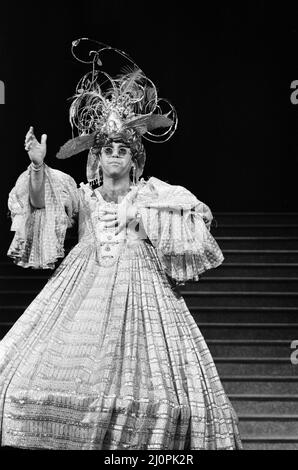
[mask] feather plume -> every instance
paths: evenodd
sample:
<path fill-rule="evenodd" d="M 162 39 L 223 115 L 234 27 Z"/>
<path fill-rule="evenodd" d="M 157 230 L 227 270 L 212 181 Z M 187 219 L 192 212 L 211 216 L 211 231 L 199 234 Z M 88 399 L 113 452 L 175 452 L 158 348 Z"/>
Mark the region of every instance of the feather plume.
<path fill-rule="evenodd" d="M 150 114 L 143 116 L 138 116 L 129 120 L 125 122 L 124 127 L 127 128 L 131 128 L 138 129 L 138 132 L 142 134 L 146 133 L 147 131 L 151 131 L 158 128 L 164 128 L 169 127 L 175 122 L 166 115 Z"/>
<path fill-rule="evenodd" d="M 140 84 L 136 83 L 139 81 L 144 77 L 143 72 L 139 69 L 137 69 L 126 75 L 119 76 L 119 78 L 115 81 L 119 83 L 118 94 L 119 92 L 118 97 L 122 97 L 126 95 L 134 95 L 140 91 Z"/>
<path fill-rule="evenodd" d="M 136 81 L 141 79 L 142 77 L 143 79 L 143 72 L 139 68 L 134 70 L 129 73 L 122 75 L 120 75 L 117 81 L 122 82 L 120 81 L 124 81 L 124 86 L 122 90 L 120 91 L 123 93 L 127 93 L 130 89 L 135 83 Z"/>
<path fill-rule="evenodd" d="M 94 140 L 96 133 L 97 132 L 93 132 L 93 133 L 89 135 L 79 136 L 75 138 L 69 140 L 61 147 L 56 155 L 56 158 L 61 159 L 65 159 L 82 152 L 82 151 L 90 149 L 94 144 Z"/>
<path fill-rule="evenodd" d="M 164 115 L 152 114 L 149 120 L 148 125 L 148 131 L 151 131 L 158 128 L 164 128 L 172 126 L 174 123 L 175 122 L 166 115 Z"/>

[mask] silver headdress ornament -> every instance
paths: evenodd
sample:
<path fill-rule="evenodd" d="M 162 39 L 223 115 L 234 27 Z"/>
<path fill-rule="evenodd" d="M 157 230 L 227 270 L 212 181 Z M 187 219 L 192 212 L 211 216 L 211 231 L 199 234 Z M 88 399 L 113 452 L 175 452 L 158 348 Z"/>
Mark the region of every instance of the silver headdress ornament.
<path fill-rule="evenodd" d="M 86 38 L 82 38 L 72 42 L 71 54 L 79 61 L 86 64 L 92 64 L 92 70 L 83 76 L 78 83 L 72 101 L 69 112 L 69 118 L 72 129 L 73 138 L 62 146 L 56 156 L 60 159 L 66 159 L 85 150 L 89 150 L 87 169 L 87 178 L 90 183 L 98 178 L 98 150 L 108 142 L 120 140 L 129 143 L 133 151 L 137 168 L 137 178 L 141 177 L 146 157 L 142 138 L 151 142 L 160 143 L 167 141 L 172 136 L 176 129 L 178 121 L 175 109 L 168 100 L 159 98 L 154 84 L 125 52 L 102 43 Z M 129 64 L 120 74 L 114 77 L 101 69 L 102 65 L 101 57 L 106 51 L 115 53 L 125 59 Z M 80 45 L 88 45 L 89 53 L 88 61 L 78 57 L 75 50 Z M 74 138 L 74 126 L 77 130 L 79 135 Z M 91 49 L 96 44 L 96 51 Z"/>

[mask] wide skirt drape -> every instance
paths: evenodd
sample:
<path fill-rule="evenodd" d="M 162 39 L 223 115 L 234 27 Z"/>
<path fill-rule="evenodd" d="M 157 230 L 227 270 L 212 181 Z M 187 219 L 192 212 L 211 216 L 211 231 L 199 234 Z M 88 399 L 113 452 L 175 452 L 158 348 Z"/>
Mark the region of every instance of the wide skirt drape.
<path fill-rule="evenodd" d="M 0 377 L 1 445 L 28 448 L 42 448 L 71 450 L 124 449 L 173 450 L 194 449 L 241 449 L 236 413 L 224 391 L 211 355 L 199 329 L 180 294 L 172 288 L 152 245 L 144 240 L 124 245 L 118 259 L 110 266 L 102 266 L 97 262 L 95 246 L 80 243 L 74 247 L 53 274 L 45 286 L 9 331 L 0 344 Z"/>

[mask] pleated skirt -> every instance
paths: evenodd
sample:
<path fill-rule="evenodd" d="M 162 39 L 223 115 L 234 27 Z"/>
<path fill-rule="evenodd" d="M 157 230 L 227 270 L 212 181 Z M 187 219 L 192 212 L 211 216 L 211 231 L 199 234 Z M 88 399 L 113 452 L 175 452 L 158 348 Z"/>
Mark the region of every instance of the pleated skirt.
<path fill-rule="evenodd" d="M 35 449 L 90 450 L 110 449 L 115 450 L 229 450 L 242 449 L 236 414 L 223 388 L 211 355 L 202 335 L 179 292 L 172 287 L 152 245 L 143 240 L 124 247 L 116 261 L 109 266 L 102 266 L 97 260 L 95 246 L 78 243 L 59 266 L 41 291 L 0 342 L 0 387 L 1 445 Z"/>

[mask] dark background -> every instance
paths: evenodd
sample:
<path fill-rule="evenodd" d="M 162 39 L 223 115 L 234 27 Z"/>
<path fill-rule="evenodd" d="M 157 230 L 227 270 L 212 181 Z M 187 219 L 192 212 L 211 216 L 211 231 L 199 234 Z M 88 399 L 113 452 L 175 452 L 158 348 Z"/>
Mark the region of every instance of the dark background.
<path fill-rule="evenodd" d="M 0 78 L 6 85 L 6 104 L 0 106 L 0 135 L 1 183 L 0 219 L 2 237 L 11 237 L 7 215 L 7 196 L 16 179 L 30 162 L 23 146 L 25 135 L 30 125 L 34 126 L 38 140 L 43 132 L 48 134 L 47 165 L 71 174 L 77 182 L 86 181 L 85 170 L 87 153 L 63 161 L 55 159 L 55 154 L 63 143 L 71 137 L 71 130 L 68 120 L 68 98 L 73 94 L 79 78 L 89 70 L 89 66 L 81 64 L 72 57 L 70 50 L 72 40 L 82 37 L 93 38 L 128 52 L 157 86 L 160 96 L 167 98 L 176 106 L 179 119 L 178 129 L 170 141 L 160 145 L 147 143 L 147 161 L 143 177 L 155 176 L 170 183 L 184 185 L 215 211 L 249 211 L 288 212 L 296 211 L 298 144 L 298 106 L 291 103 L 291 82 L 298 79 L 298 16 L 295 2 L 252 1 L 248 2 L 211 2 L 203 6 L 198 2 L 139 2 L 118 0 L 98 1 L 29 4 L 1 4 L 0 35 Z"/>

